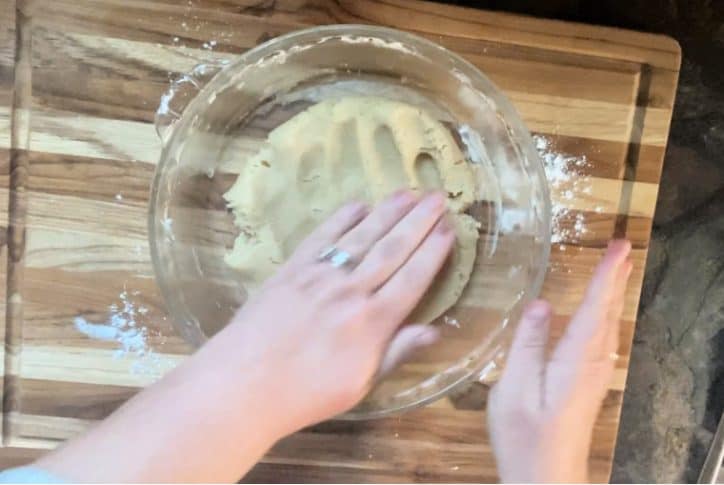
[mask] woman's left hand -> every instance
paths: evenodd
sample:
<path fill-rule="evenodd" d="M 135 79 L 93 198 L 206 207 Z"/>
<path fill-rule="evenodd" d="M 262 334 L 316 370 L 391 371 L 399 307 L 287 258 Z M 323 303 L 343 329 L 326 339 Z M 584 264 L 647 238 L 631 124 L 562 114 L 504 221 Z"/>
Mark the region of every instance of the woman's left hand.
<path fill-rule="evenodd" d="M 419 200 L 409 191 L 399 191 L 369 212 L 363 204 L 351 204 L 342 208 L 308 237 L 278 273 L 266 283 L 261 292 L 244 306 L 229 327 L 227 338 L 246 344 L 243 349 L 270 376 L 277 376 L 275 389 L 267 389 L 284 408 L 284 415 L 290 431 L 336 415 L 349 409 L 363 398 L 377 373 L 386 371 L 417 347 L 433 343 L 439 335 L 434 327 L 419 325 L 400 326 L 423 295 L 448 256 L 454 241 L 454 233 L 445 218 L 446 200 L 441 193 L 432 193 Z M 331 259 L 319 257 L 329 247 L 350 254 L 349 264 L 335 265 Z"/>
<path fill-rule="evenodd" d="M 243 307 L 230 324 L 206 343 L 196 354 L 151 387 L 137 395 L 101 424 L 38 462 L 42 469 L 73 482 L 233 482 L 249 470 L 275 441 L 300 428 L 344 412 L 363 398 L 377 373 L 386 371 L 414 348 L 434 342 L 438 334 L 433 327 L 411 325 L 400 328 L 445 261 L 455 238 L 444 217 L 446 199 L 442 194 L 430 194 L 420 201 L 410 192 L 398 192 L 370 212 L 361 204 L 352 204 L 341 209 L 307 238 L 280 271 Z M 336 264 L 342 261 L 321 256 L 329 246 L 350 254 L 352 264 Z"/>

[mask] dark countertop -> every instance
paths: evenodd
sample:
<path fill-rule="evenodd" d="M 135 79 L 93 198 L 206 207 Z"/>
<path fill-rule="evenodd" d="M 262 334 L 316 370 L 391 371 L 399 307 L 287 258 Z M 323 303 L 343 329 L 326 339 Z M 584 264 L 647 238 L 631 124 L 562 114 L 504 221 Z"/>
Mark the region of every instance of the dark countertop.
<path fill-rule="evenodd" d="M 588 2 L 575 0 L 497 0 L 483 1 L 461 0 L 448 3 L 667 34 L 680 41 L 683 52 L 680 80 L 660 189 L 637 326 L 612 479 L 616 482 L 665 482 L 696 481 L 724 406 L 724 0 L 641 0 Z"/>

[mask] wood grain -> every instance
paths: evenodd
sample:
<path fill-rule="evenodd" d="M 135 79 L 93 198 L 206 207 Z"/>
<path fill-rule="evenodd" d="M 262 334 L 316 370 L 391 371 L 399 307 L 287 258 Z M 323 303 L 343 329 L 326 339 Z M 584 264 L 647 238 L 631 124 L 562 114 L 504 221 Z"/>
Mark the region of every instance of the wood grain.
<path fill-rule="evenodd" d="M 7 277 L 7 266 L 9 254 L 8 247 L 8 188 L 10 175 L 12 135 L 10 128 L 9 108 L 13 104 L 15 43 L 15 31 L 9 28 L 15 24 L 15 15 L 14 6 L 10 4 L 2 4 L 0 8 L 0 106 L 5 107 L 5 114 L 0 117 L 0 178 L 0 187 L 6 189 L 0 197 L 0 207 L 4 207 L 0 214 L 0 266 L 0 274 L 5 276 L 4 281 L 0 285 L 0 334 L 3 338 L 3 342 L 7 341 L 7 329 L 6 325 L 8 308 Z M 5 398 L 6 379 L 5 366 L 6 352 L 4 344 L 0 353 L 0 366 L 3 370 L 3 378 L 0 384 L 0 401 L 5 409 Z M 0 419 L 0 435 L 2 435 L 4 419 Z"/>
<path fill-rule="evenodd" d="M 592 480 L 607 481 L 610 471 L 652 221 L 680 62 L 679 46 L 667 37 L 474 10 L 412 0 L 193 0 L 57 0 L 50 2 L 7 1 L 0 5 L 0 230 L 0 269 L 7 278 L 0 297 L 5 342 L 1 465 L 8 466 L 25 462 L 86 428 L 183 360 L 190 350 L 171 326 L 151 269 L 146 221 L 149 187 L 161 147 L 153 126 L 154 110 L 170 79 L 204 60 L 231 60 L 248 49 L 279 34 L 311 25 L 345 22 L 380 24 L 414 32 L 441 44 L 475 64 L 506 93 L 532 131 L 548 138 L 554 150 L 589 160 L 571 199 L 559 196 L 567 187 L 558 187 L 552 198 L 570 211 L 559 223 L 569 230 L 582 217 L 588 232 L 554 245 L 542 294 L 554 304 L 553 336 L 560 337 L 609 238 L 626 236 L 634 242 L 634 272 L 626 297 L 616 374 L 596 428 L 591 460 Z M 420 481 L 477 482 L 497 479 L 485 425 L 485 386 L 477 385 L 401 417 L 358 423 L 331 421 L 284 439 L 245 479 L 249 481 L 384 482 Z M 117 359 L 118 343 L 90 339 L 76 330 L 72 322 L 79 316 L 93 322 L 105 322 L 127 301 L 144 310 L 137 323 L 147 328 L 151 359 L 133 354 Z M 240 150 L 252 151 L 259 140 L 241 140 Z M 409 372 L 425 373 L 425 361 Z M 213 51 L 203 46 L 210 40 L 217 41 Z"/>

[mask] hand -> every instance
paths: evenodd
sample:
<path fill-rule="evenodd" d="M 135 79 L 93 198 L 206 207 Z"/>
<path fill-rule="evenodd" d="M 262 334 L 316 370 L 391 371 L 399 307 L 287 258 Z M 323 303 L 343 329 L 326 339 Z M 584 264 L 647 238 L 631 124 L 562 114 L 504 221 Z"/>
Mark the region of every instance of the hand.
<path fill-rule="evenodd" d="M 429 286 L 453 246 L 454 234 L 444 217 L 446 199 L 440 194 L 430 194 L 419 202 L 410 192 L 399 192 L 370 212 L 361 204 L 350 205 L 340 210 L 303 242 L 293 256 L 229 324 L 194 355 L 154 385 L 135 396 L 103 422 L 40 461 L 39 467 L 71 482 L 233 482 L 248 471 L 277 440 L 298 429 L 347 410 L 364 396 L 378 372 L 384 372 L 416 347 L 432 343 L 439 336 L 433 327 L 414 325 L 398 328 Z M 321 252 L 332 245 L 351 254 L 354 265 L 339 267 L 318 259 Z"/>
<path fill-rule="evenodd" d="M 489 429 L 501 479 L 506 482 L 587 482 L 587 466 L 593 427 L 613 375 L 618 346 L 619 324 L 623 309 L 625 288 L 633 266 L 628 259 L 631 247 L 627 241 L 612 241 L 594 274 L 581 305 L 572 319 L 564 335 L 549 357 L 547 353 L 551 307 L 544 301 L 535 301 L 528 305 L 521 319 L 503 375 L 491 393 L 488 409 Z"/>
<path fill-rule="evenodd" d="M 264 285 L 260 293 L 243 307 L 230 326 L 237 335 L 229 338 L 246 344 L 240 351 L 247 352 L 272 380 L 265 390 L 284 406 L 285 431 L 289 432 L 346 411 L 360 401 L 369 389 L 378 371 L 386 371 L 416 347 L 433 343 L 439 335 L 434 327 L 419 325 L 400 326 L 425 292 L 448 256 L 454 241 L 454 233 L 445 218 L 446 198 L 440 193 L 429 194 L 420 201 L 410 192 L 402 191 L 385 200 L 370 213 L 362 204 L 353 204 L 342 208 L 305 240 L 278 273 Z M 328 261 L 319 261 L 319 255 L 331 246 L 350 253 L 353 264 L 336 268 Z"/>

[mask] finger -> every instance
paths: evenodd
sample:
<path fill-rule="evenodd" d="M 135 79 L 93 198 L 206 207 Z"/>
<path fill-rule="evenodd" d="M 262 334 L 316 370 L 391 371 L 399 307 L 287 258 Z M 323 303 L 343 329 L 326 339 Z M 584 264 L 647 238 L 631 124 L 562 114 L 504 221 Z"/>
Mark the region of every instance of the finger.
<path fill-rule="evenodd" d="M 602 259 L 597 266 L 586 291 L 584 298 L 569 326 L 568 333 L 575 333 L 587 338 L 592 337 L 601 327 L 602 320 L 604 320 L 620 287 L 618 277 L 619 271 L 626 261 L 631 249 L 629 241 L 617 240 L 610 243 Z"/>
<path fill-rule="evenodd" d="M 631 251 L 631 243 L 626 240 L 613 240 L 609 244 L 603 258 L 597 266 L 587 289 L 584 299 L 584 303 L 588 300 L 595 302 L 599 302 L 606 296 L 611 297 L 611 292 L 616 288 L 615 284 L 618 276 L 618 271 L 626 261 Z"/>
<path fill-rule="evenodd" d="M 546 365 L 546 357 L 551 315 L 552 310 L 549 303 L 543 300 L 535 300 L 526 306 L 517 328 L 515 334 L 501 379 L 502 386 L 513 385 L 530 393 L 529 389 L 539 392 L 543 382 L 543 375 Z"/>
<path fill-rule="evenodd" d="M 453 246 L 455 235 L 447 219 L 443 217 L 416 250 L 405 263 L 373 296 L 377 304 L 383 309 L 387 318 L 383 320 L 396 327 L 410 313 L 428 288 L 443 265 Z"/>
<path fill-rule="evenodd" d="M 374 244 L 381 238 L 403 217 L 413 208 L 417 200 L 412 192 L 405 190 L 395 193 L 376 206 L 369 215 L 356 226 L 339 238 L 335 245 L 351 255 L 353 261 L 360 261 Z"/>
<path fill-rule="evenodd" d="M 440 333 L 437 328 L 427 325 L 409 325 L 399 330 L 392 339 L 383 358 L 380 367 L 379 375 L 384 376 L 409 359 L 416 350 L 433 344 L 439 340 Z"/>
<path fill-rule="evenodd" d="M 614 301 L 609 310 L 605 349 L 604 352 L 610 355 L 618 351 L 620 328 L 620 324 L 623 313 L 625 301 L 625 295 L 627 284 L 631 274 L 633 266 L 631 261 L 627 260 L 621 267 L 617 276 L 617 293 L 615 296 Z"/>
<path fill-rule="evenodd" d="M 629 241 L 612 241 L 609 246 L 602 260 L 597 267 L 581 304 L 571 320 L 565 333 L 554 352 L 554 359 L 573 359 L 592 351 L 598 354 L 603 351 L 607 326 L 609 322 L 608 315 L 616 297 L 622 290 L 620 282 L 617 278 L 620 269 L 625 263 L 631 248 Z"/>
<path fill-rule="evenodd" d="M 630 260 L 626 260 L 620 267 L 616 276 L 614 302 L 609 309 L 608 316 L 609 320 L 617 320 L 622 317 L 625 300 L 625 295 L 627 284 L 633 268 L 633 264 Z"/>
<path fill-rule="evenodd" d="M 403 265 L 412 253 L 420 244 L 435 225 L 445 211 L 446 198 L 440 193 L 432 193 L 427 196 L 400 220 L 389 232 L 376 242 L 354 272 L 356 277 L 370 288 L 377 288 L 382 284 Z"/>
<path fill-rule="evenodd" d="M 354 202 L 345 205 L 339 209 L 321 224 L 306 238 L 300 244 L 290 260 L 308 262 L 316 259 L 321 252 L 326 248 L 334 244 L 341 236 L 354 227 L 367 216 L 369 209 L 366 204 L 359 202 Z"/>

